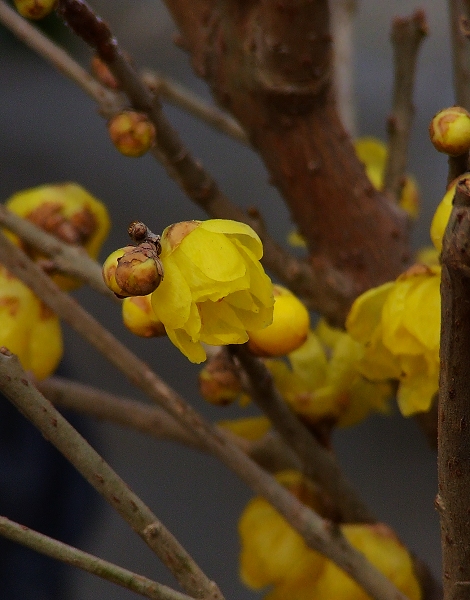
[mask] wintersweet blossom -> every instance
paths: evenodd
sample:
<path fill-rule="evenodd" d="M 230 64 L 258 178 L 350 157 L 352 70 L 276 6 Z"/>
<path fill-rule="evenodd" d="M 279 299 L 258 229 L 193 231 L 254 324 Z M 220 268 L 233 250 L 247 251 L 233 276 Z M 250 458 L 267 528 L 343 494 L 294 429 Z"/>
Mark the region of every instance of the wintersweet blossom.
<path fill-rule="evenodd" d="M 150 298 L 153 311 L 152 318 L 162 323 L 169 338 L 193 363 L 200 363 L 206 359 L 206 353 L 202 344 L 215 345 L 239 344 L 248 341 L 248 331 L 264 328 L 272 322 L 274 301 L 272 284 L 260 263 L 263 251 L 262 244 L 258 236 L 248 225 L 230 220 L 216 219 L 205 221 L 188 221 L 174 224 L 166 228 L 161 237 L 153 235 L 144 224 L 136 222 L 130 225 L 130 230 L 138 232 L 138 240 L 144 240 L 136 248 L 148 248 L 142 260 L 134 260 L 126 249 L 115 251 L 104 263 L 103 276 L 108 286 L 120 295 L 140 295 L 134 281 L 131 290 L 121 276 L 134 277 L 133 270 L 134 263 L 139 271 L 137 279 L 142 275 L 143 283 L 148 283 L 148 262 L 153 260 L 153 270 L 158 273 Z M 120 269 L 123 256 L 127 257 L 124 269 Z"/>
<path fill-rule="evenodd" d="M 452 204 L 457 184 L 459 179 L 470 176 L 470 173 L 466 173 L 450 183 L 444 196 L 443 197 L 436 210 L 431 223 L 430 234 L 431 240 L 438 252 L 441 252 L 442 248 L 442 242 L 446 227 L 449 220 L 452 209 Z"/>
<path fill-rule="evenodd" d="M 264 600 L 369 600 L 369 596 L 347 575 L 332 562 L 307 546 L 301 537 L 265 499 L 258 497 L 252 499 L 244 509 L 239 522 L 239 533 L 241 541 L 240 570 L 242 581 L 252 589 L 261 589 L 270 586 L 270 591 L 265 595 Z M 344 536 L 358 550 L 411 600 L 421 600 L 421 590 L 413 569 L 412 560 L 408 552 L 389 528 L 382 524 L 345 524 L 339 526 Z M 322 509 L 314 485 L 302 475 L 294 471 L 286 471 L 277 475 L 277 479 L 305 504 L 322 514 Z"/>
<path fill-rule="evenodd" d="M 440 321 L 440 267 L 435 266 L 415 265 L 395 280 L 369 290 L 356 299 L 347 318 L 346 327 L 352 337 L 363 344 L 364 354 L 358 365 L 359 371 L 371 380 L 397 379 L 399 383 L 397 399 L 402 415 L 407 416 L 430 408 L 433 396 L 438 389 Z"/>
<path fill-rule="evenodd" d="M 18 279 L 10 274 L 4 267 L 0 265 L 0 320 L 2 325 L 0 329 L 0 346 L 4 346 L 17 355 L 24 369 L 32 372 L 37 379 L 44 379 L 53 373 L 61 359 L 63 351 L 62 336 L 58 317 L 25 285 Z"/>
<path fill-rule="evenodd" d="M 16 193 L 7 200 L 6 207 L 19 216 L 30 221 L 47 232 L 67 243 L 83 246 L 92 259 L 96 259 L 103 243 L 109 233 L 110 221 L 106 206 L 77 184 L 73 183 L 62 184 L 48 184 L 25 190 Z M 80 285 L 76 278 L 55 273 L 52 278 L 63 290 L 72 290 Z M 43 260 L 45 257 L 23 242 L 14 234 L 6 232 L 9 237 L 35 260 Z"/>
<path fill-rule="evenodd" d="M 267 360 L 266 365 L 273 375 L 276 385 L 286 402 L 299 414 L 312 423 L 327 420 L 341 426 L 353 425 L 363 419 L 372 411 L 386 412 L 391 392 L 391 386 L 385 382 L 370 382 L 359 373 L 357 365 L 363 354 L 362 345 L 345 332 L 328 326 L 322 319 L 315 330 L 309 332 L 307 340 L 301 347 L 288 355 L 288 362 L 277 360 Z"/>

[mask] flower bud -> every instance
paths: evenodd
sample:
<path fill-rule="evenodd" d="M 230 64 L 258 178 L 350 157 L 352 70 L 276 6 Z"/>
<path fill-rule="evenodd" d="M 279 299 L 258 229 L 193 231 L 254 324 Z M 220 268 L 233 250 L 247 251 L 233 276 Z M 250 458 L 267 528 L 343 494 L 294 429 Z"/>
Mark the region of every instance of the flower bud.
<path fill-rule="evenodd" d="M 287 289 L 278 285 L 273 285 L 274 302 L 273 323 L 263 329 L 249 331 L 249 337 L 248 346 L 251 352 L 257 356 L 268 357 L 282 356 L 296 350 L 306 341 L 310 324 L 310 320 L 308 311 L 304 304 L 293 294 Z"/>
<path fill-rule="evenodd" d="M 158 337 L 166 335 L 166 331 L 162 323 L 156 316 L 152 308 L 150 295 L 144 296 L 135 296 L 124 298 L 122 305 L 122 314 L 124 325 L 132 332 L 136 335 L 143 337 Z"/>
<path fill-rule="evenodd" d="M 106 87 L 117 91 L 120 87 L 119 83 L 111 72 L 106 64 L 98 55 L 94 55 L 91 61 L 91 68 L 92 72 L 98 81 Z"/>
<path fill-rule="evenodd" d="M 124 291 L 126 296 L 144 296 L 152 293 L 159 285 L 163 277 L 163 266 L 152 243 L 143 243 L 138 246 L 129 248 L 121 257 L 117 258 L 117 265 L 114 276 L 117 284 L 120 289 Z"/>
<path fill-rule="evenodd" d="M 228 405 L 238 398 L 242 391 L 242 387 L 238 370 L 233 362 L 226 352 L 222 350 L 210 359 L 199 374 L 199 389 L 201 394 L 206 401 L 216 405 Z"/>
<path fill-rule="evenodd" d="M 108 123 L 108 128 L 109 134 L 114 145 L 123 155 L 131 157 L 139 157 L 146 153 L 153 145 L 155 141 L 156 131 L 154 125 L 151 123 L 146 114 L 128 110 L 121 112 L 110 119 Z"/>
<path fill-rule="evenodd" d="M 119 286 L 116 281 L 115 274 L 118 264 L 118 259 L 122 257 L 127 252 L 134 248 L 134 246 L 127 246 L 127 247 L 118 249 L 109 255 L 105 261 L 102 268 L 102 273 L 103 279 L 108 288 L 120 297 L 124 297 L 129 296 Z"/>
<path fill-rule="evenodd" d="M 17 10 L 22 16 L 29 19 L 38 20 L 46 16 L 54 9 L 57 0 L 14 0 L 14 3 Z"/>
<path fill-rule="evenodd" d="M 452 156 L 458 156 L 463 154 L 470 149 L 470 115 L 464 108 L 457 106 L 442 110 L 433 117 L 429 127 L 430 138 L 434 146 L 439 152 L 443 152 Z"/>

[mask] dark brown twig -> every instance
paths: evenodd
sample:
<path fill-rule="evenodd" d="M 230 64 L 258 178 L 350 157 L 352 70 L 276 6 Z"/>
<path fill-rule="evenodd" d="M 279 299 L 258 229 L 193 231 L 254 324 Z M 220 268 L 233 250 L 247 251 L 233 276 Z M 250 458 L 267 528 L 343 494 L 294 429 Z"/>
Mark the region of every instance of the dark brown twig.
<path fill-rule="evenodd" d="M 456 103 L 470 112 L 470 41 L 468 38 L 468 22 L 470 18 L 470 6 L 468 0 L 449 0 L 448 4 L 449 10 L 452 47 L 453 73 L 454 86 Z"/>
<path fill-rule="evenodd" d="M 10 540 L 21 544 L 35 551 L 100 577 L 153 600 L 191 600 L 190 596 L 185 595 L 161 584 L 85 552 L 44 535 L 29 528 L 14 522 L 0 515 L 0 535 Z"/>
<path fill-rule="evenodd" d="M 441 333 L 440 356 L 441 363 L 438 417 L 438 475 L 439 491 L 436 501 L 436 506 L 440 514 L 443 561 L 444 600 L 459 600 L 468 599 L 470 590 L 470 518 L 470 501 L 468 492 L 470 486 L 470 371 L 468 367 L 470 361 L 470 178 L 464 178 L 457 185 L 453 208 L 443 241 L 441 295 Z"/>
<path fill-rule="evenodd" d="M 359 498 L 350 483 L 345 477 L 335 459 L 333 454 L 321 445 L 292 411 L 284 401 L 275 387 L 270 373 L 261 360 L 251 355 L 246 346 L 230 346 L 232 353 L 237 357 L 248 376 L 252 399 L 268 417 L 286 444 L 294 450 L 303 465 L 302 471 L 309 477 L 318 483 L 331 498 L 338 511 L 339 521 L 352 522 L 374 522 L 375 520 L 366 506 Z"/>
<path fill-rule="evenodd" d="M 424 10 L 418 10 L 408 18 L 394 18 L 391 36 L 394 54 L 394 80 L 392 104 L 392 111 L 387 120 L 388 140 L 389 151 L 384 176 L 383 191 L 389 194 L 395 201 L 399 200 L 405 179 L 409 139 L 414 112 L 413 95 L 417 59 L 420 46 L 427 33 L 427 25 Z"/>

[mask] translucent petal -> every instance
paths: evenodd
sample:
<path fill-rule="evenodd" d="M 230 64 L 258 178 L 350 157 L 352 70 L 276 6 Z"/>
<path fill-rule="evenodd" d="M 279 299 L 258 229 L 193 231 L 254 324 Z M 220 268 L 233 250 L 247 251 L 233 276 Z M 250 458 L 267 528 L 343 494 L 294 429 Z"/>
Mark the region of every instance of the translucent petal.
<path fill-rule="evenodd" d="M 167 329 L 167 334 L 170 340 L 192 363 L 199 364 L 207 358 L 205 350 L 199 342 L 192 341 L 186 331 L 179 329 L 175 330 Z"/>
<path fill-rule="evenodd" d="M 164 262 L 164 267 L 165 273 L 164 278 L 160 285 L 152 294 L 152 307 L 157 317 L 165 326 L 165 328 L 176 329 L 183 327 L 189 318 L 192 300 L 191 291 L 185 279 L 170 255 Z"/>
<path fill-rule="evenodd" d="M 349 334 L 355 339 L 364 343 L 370 340 L 374 331 L 379 324 L 381 320 L 383 306 L 385 301 L 395 284 L 395 282 L 388 282 L 378 287 L 372 288 L 364 293 L 356 299 L 352 306 L 346 321 L 346 328 Z"/>
<path fill-rule="evenodd" d="M 207 301 L 199 305 L 199 309 L 201 317 L 202 325 L 200 336 L 201 341 L 214 345 L 220 344 L 239 343 L 247 341 L 248 337 L 242 323 L 234 311 L 228 304 L 222 301 L 216 303 Z"/>
<path fill-rule="evenodd" d="M 252 228 L 244 223 L 231 220 L 217 219 L 213 219 L 211 220 L 203 221 L 200 226 L 207 231 L 222 233 L 228 236 L 233 240 L 235 238 L 245 247 L 249 249 L 258 260 L 260 260 L 263 254 L 263 248 L 260 238 Z"/>
<path fill-rule="evenodd" d="M 411 290 L 406 298 L 404 310 L 403 321 L 404 326 L 427 348 L 438 352 L 440 337 L 440 277 L 437 275 L 432 275 L 425 279 L 421 280 L 418 286 Z"/>
<path fill-rule="evenodd" d="M 246 271 L 245 262 L 232 242 L 224 234 L 210 232 L 203 228 L 202 225 L 193 231 L 183 239 L 178 248 L 174 251 L 173 256 L 184 276 L 188 278 L 191 272 L 187 270 L 187 261 L 179 261 L 179 256 L 182 254 L 207 277 L 219 282 L 231 281 L 243 277 Z"/>
<path fill-rule="evenodd" d="M 385 379 L 399 378 L 401 371 L 399 358 L 393 355 L 384 345 L 382 341 L 382 326 L 380 325 L 374 334 L 371 340 L 366 346 L 363 356 L 358 363 L 358 370 L 367 378 L 373 381 Z"/>
<path fill-rule="evenodd" d="M 234 239 L 234 242 L 237 246 L 240 252 L 245 259 L 245 263 L 247 266 L 250 279 L 250 291 L 252 295 L 259 299 L 262 304 L 269 307 L 274 305 L 274 301 L 272 287 L 272 283 L 270 279 L 266 274 L 262 266 L 250 249 L 241 245 L 237 239 Z"/>
<path fill-rule="evenodd" d="M 397 398 L 398 405 L 403 416 L 409 416 L 418 412 L 426 411 L 430 408 L 434 394 L 438 391 L 438 377 L 430 377 L 427 373 L 421 372 L 412 375 L 401 381 L 398 389 Z"/>
<path fill-rule="evenodd" d="M 288 355 L 288 358 L 295 376 L 299 378 L 305 385 L 308 389 L 313 390 L 324 384 L 328 362 L 323 347 L 318 338 L 314 333 L 310 331 L 306 341 L 302 346 Z"/>

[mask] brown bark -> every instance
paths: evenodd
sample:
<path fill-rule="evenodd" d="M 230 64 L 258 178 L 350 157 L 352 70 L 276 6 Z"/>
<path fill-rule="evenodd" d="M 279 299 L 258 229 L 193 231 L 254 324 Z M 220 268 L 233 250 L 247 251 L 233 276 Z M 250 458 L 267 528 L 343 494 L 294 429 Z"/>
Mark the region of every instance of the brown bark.
<path fill-rule="evenodd" d="M 468 600 L 470 596 L 470 498 L 468 492 L 470 486 L 470 264 L 470 178 L 465 178 L 458 184 L 451 217 L 444 238 L 442 258 L 443 267 L 441 288 L 442 304 L 441 343 L 441 367 L 438 418 L 438 457 L 439 491 L 436 503 L 441 519 L 441 539 L 443 554 L 444 600 Z"/>
<path fill-rule="evenodd" d="M 272 183 L 279 189 L 290 209 L 292 217 L 308 244 L 311 264 L 321 273 L 327 286 L 332 272 L 344 274 L 345 282 L 341 320 L 353 299 L 365 289 L 393 278 L 404 269 L 410 260 L 407 219 L 403 213 L 372 187 L 355 155 L 351 141 L 342 126 L 335 107 L 332 89 L 332 59 L 327 0 L 295 0 L 223 1 L 207 3 L 205 11 L 193 11 L 185 0 L 166 0 L 180 29 L 197 73 L 207 80 L 216 99 L 237 118 L 267 166 Z M 206 32 L 204 37 L 193 34 L 195 29 Z M 188 10 L 194 18 L 188 23 Z"/>

